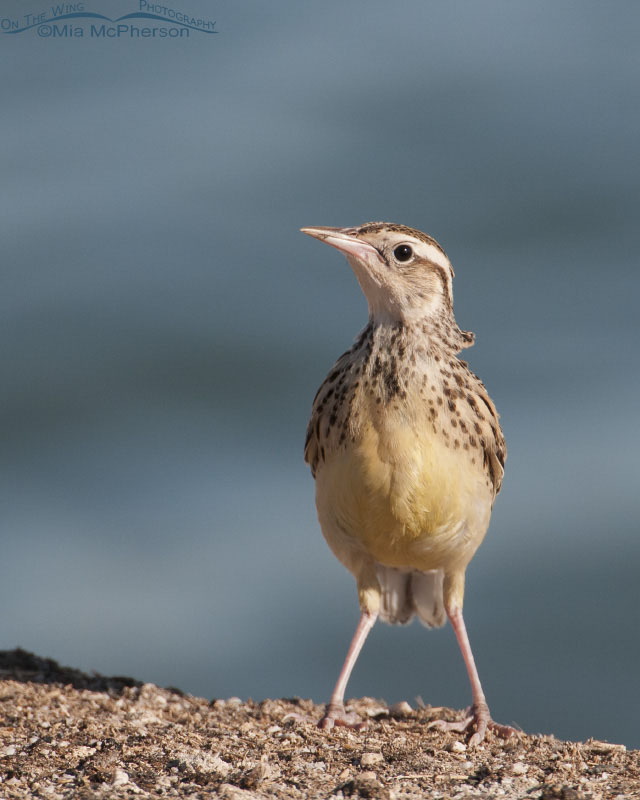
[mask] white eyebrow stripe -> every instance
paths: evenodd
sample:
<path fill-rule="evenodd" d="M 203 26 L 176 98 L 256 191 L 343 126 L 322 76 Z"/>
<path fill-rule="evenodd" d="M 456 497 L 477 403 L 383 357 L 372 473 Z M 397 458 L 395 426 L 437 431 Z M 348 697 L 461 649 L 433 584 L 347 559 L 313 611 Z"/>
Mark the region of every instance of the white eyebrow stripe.
<path fill-rule="evenodd" d="M 440 249 L 425 242 L 420 242 L 420 251 L 425 254 L 426 258 L 434 264 L 441 267 L 447 271 L 447 274 L 449 274 L 451 267 L 449 260 Z"/>

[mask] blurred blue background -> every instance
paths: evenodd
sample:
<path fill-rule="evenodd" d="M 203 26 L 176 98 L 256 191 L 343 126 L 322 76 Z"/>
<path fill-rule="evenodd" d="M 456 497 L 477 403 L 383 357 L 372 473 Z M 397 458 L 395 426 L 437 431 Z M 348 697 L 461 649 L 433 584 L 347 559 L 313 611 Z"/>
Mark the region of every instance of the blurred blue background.
<path fill-rule="evenodd" d="M 366 321 L 366 305 L 344 257 L 297 232 L 301 225 L 351 225 L 379 219 L 401 222 L 431 233 L 445 246 L 456 270 L 456 315 L 461 327 L 476 331 L 477 346 L 465 354 L 499 406 L 509 448 L 506 478 L 486 541 L 467 572 L 466 619 L 481 676 L 496 720 L 579 740 L 591 736 L 639 747 L 638 463 L 640 381 L 637 362 L 640 163 L 640 6 L 633 2 L 407 2 L 237 3 L 177 0 L 169 7 L 216 21 L 217 34 L 168 39 L 41 37 L 36 30 L 0 35 L 2 134 L 0 177 L 2 380 L 0 648 L 20 646 L 80 668 L 130 675 L 209 697 L 307 696 L 327 700 L 358 617 L 354 580 L 329 553 L 316 522 L 312 480 L 301 458 L 306 422 L 317 385 Z M 465 707 L 471 693 L 451 628 L 429 633 L 416 624 L 408 628 L 375 627 L 347 693 Z M 134 0 L 85 0 L 84 9 L 114 17 L 136 11 Z M 2 20 L 49 10 L 47 3 L 2 0 Z"/>

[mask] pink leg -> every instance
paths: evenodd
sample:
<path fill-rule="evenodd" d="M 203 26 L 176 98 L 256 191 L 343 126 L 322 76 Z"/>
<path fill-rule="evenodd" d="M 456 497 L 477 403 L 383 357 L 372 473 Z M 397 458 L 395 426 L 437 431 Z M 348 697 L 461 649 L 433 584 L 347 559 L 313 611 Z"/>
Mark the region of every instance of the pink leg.
<path fill-rule="evenodd" d="M 471 685 L 473 700 L 469 716 L 461 722 L 454 723 L 440 722 L 436 723 L 437 727 L 449 730 L 464 731 L 473 725 L 476 731 L 471 738 L 469 744 L 472 748 L 483 741 L 488 727 L 503 737 L 508 737 L 516 732 L 514 728 L 496 723 L 492 720 L 476 667 L 461 609 L 455 608 L 447 611 L 448 615 L 456 636 L 466 667 Z"/>
<path fill-rule="evenodd" d="M 347 715 L 344 706 L 344 695 L 349 678 L 366 639 L 377 618 L 378 614 L 363 611 L 351 643 L 344 663 L 327 708 L 323 717 L 318 724 L 320 728 L 329 729 L 336 725 L 340 725 L 352 727 L 361 727 L 365 725 L 353 715 Z"/>

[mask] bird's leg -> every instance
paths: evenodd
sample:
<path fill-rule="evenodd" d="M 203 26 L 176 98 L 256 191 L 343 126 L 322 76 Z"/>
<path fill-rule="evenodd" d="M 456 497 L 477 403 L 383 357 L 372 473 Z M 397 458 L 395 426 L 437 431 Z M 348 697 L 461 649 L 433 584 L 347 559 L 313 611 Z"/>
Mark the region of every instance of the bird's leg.
<path fill-rule="evenodd" d="M 344 707 L 344 695 L 349 678 L 366 639 L 378 616 L 378 612 L 362 611 L 359 622 L 353 637 L 344 663 L 325 713 L 317 726 L 327 730 L 337 725 L 358 728 L 363 727 L 366 723 L 361 721 L 353 714 L 347 714 Z"/>
<path fill-rule="evenodd" d="M 472 747 L 480 743 L 484 740 L 488 728 L 505 738 L 517 733 L 515 729 L 505 725 L 498 724 L 492 720 L 476 667 L 465 625 L 461 608 L 458 606 L 447 608 L 447 613 L 455 633 L 466 667 L 471 685 L 473 702 L 469 710 L 469 715 L 462 722 L 452 722 L 438 721 L 433 725 L 441 729 L 461 732 L 475 726 L 475 731 L 468 744 Z"/>

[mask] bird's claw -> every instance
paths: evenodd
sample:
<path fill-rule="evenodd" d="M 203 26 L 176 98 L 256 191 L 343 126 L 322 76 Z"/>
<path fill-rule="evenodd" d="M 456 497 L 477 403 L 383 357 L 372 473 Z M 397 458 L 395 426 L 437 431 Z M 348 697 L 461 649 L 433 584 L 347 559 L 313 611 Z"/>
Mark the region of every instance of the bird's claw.
<path fill-rule="evenodd" d="M 367 720 L 362 721 L 355 713 L 347 713 L 344 706 L 334 706 L 328 705 L 324 715 L 318 723 L 318 727 L 325 730 L 329 730 L 336 726 L 350 728 L 354 730 L 361 730 L 367 726 Z"/>
<path fill-rule="evenodd" d="M 502 738 L 509 738 L 518 732 L 515 728 L 495 722 L 491 717 L 487 705 L 476 707 L 475 705 L 467 709 L 465 718 L 460 721 L 453 721 L 437 720 L 429 724 L 428 728 L 434 728 L 445 731 L 463 733 L 472 728 L 476 728 L 469 741 L 469 747 L 473 748 L 484 741 L 488 729 Z"/>

